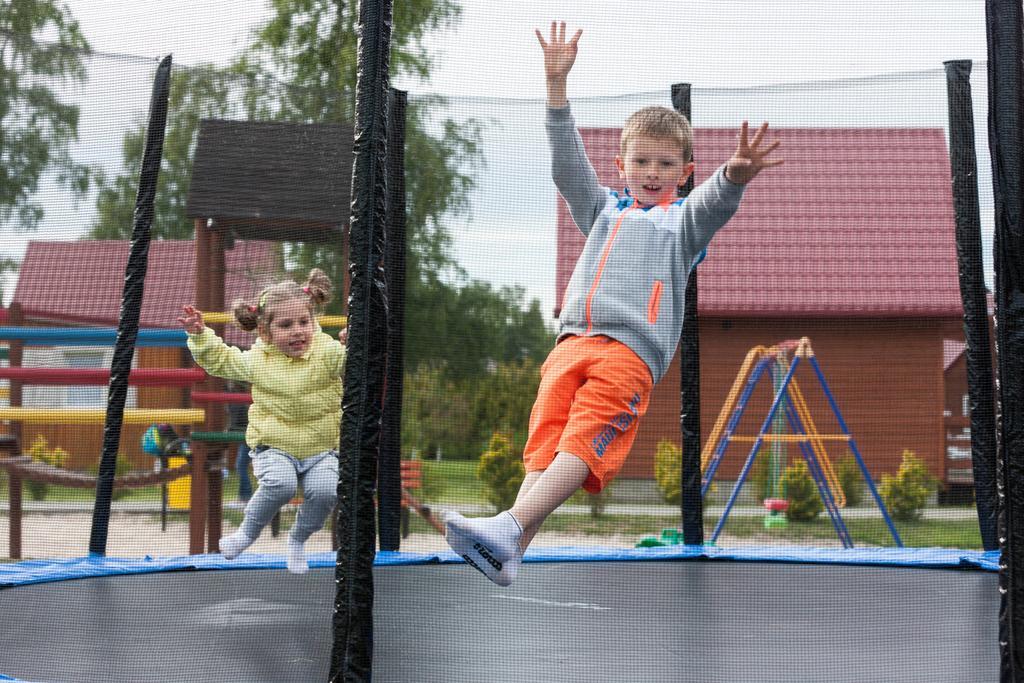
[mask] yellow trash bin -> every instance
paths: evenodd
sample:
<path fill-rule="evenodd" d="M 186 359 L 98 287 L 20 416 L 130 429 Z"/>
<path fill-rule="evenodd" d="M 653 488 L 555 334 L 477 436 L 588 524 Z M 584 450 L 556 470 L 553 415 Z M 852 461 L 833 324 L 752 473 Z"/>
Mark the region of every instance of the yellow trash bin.
<path fill-rule="evenodd" d="M 189 475 L 174 480 L 168 483 L 168 508 L 175 510 L 190 510 L 190 502 L 191 476 Z M 186 464 L 186 459 L 183 457 L 171 457 L 167 460 L 169 469 L 180 467 Z"/>

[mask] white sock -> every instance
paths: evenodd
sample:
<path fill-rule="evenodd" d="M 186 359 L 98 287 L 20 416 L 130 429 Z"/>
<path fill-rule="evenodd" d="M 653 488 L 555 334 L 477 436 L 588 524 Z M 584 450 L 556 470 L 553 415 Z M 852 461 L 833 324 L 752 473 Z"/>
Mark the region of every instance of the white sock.
<path fill-rule="evenodd" d="M 289 534 L 287 544 L 287 568 L 289 572 L 296 574 L 303 574 L 307 572 L 309 567 L 304 551 L 304 542 L 297 541 Z"/>
<path fill-rule="evenodd" d="M 455 512 L 449 513 L 446 517 L 446 540 L 455 552 L 461 556 L 471 565 L 499 586 L 509 586 L 513 581 L 523 558 L 519 543 L 523 530 L 510 512 L 507 511 L 493 517 L 468 519 Z"/>
<path fill-rule="evenodd" d="M 249 538 L 240 528 L 233 533 L 220 539 L 219 546 L 221 552 L 225 559 L 230 560 L 234 559 L 243 551 L 253 543 L 255 539 Z"/>

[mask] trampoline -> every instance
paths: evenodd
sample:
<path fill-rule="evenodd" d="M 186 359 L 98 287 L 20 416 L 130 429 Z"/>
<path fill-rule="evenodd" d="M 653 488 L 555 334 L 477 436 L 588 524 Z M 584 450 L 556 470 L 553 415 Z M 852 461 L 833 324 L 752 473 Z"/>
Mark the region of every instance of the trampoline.
<path fill-rule="evenodd" d="M 691 548 L 634 550 L 542 550 L 531 553 L 520 580 L 508 590 L 496 588 L 451 554 L 380 553 L 374 571 L 374 680 L 423 682 L 581 680 L 608 681 L 985 681 L 998 679 L 998 593 L 994 554 L 947 551 L 758 549 L 737 551 Z M 278 683 L 328 680 L 334 555 L 319 554 L 307 576 L 288 575 L 280 557 L 256 556 L 228 563 L 213 555 L 150 561 L 86 560 L 0 570 L 0 609 L 6 624 L 0 635 L 0 673 L 25 681 L 274 681 Z M 59 621 L 40 622 L 40 613 L 61 614 Z"/>
<path fill-rule="evenodd" d="M 722 342 L 699 354 L 695 276 L 685 305 L 678 392 L 658 409 L 680 442 L 679 503 L 670 510 L 689 546 L 545 548 L 535 544 L 513 587 L 502 590 L 484 579 L 452 551 L 399 552 L 403 508 L 402 458 L 442 447 L 425 426 L 478 418 L 470 402 L 452 401 L 453 386 L 468 394 L 527 351 L 505 348 L 515 316 L 489 314 L 462 328 L 465 338 L 436 337 L 433 325 L 409 334 L 404 324 L 408 272 L 432 282 L 438 274 L 416 269 L 447 249 L 446 221 L 459 209 L 480 209 L 456 189 L 443 192 L 436 213 L 418 203 L 406 224 L 406 201 L 451 174 L 453 186 L 495 192 L 491 215 L 516 242 L 478 234 L 482 221 L 450 220 L 475 239 L 477 267 L 540 261 L 539 252 L 506 257 L 526 239 L 509 228 L 523 204 L 561 217 L 581 238 L 550 186 L 534 184 L 538 172 L 509 172 L 506 160 L 540 157 L 542 115 L 507 101 L 499 142 L 516 144 L 516 152 L 486 147 L 495 141 L 465 128 L 465 147 L 413 147 L 416 183 L 406 191 L 406 124 L 422 144 L 427 129 L 458 139 L 460 128 L 413 102 L 416 112 L 406 121 L 407 93 L 389 88 L 391 2 L 360 2 L 356 85 L 339 94 L 250 79 L 226 82 L 224 115 L 247 120 L 201 118 L 193 157 L 185 218 L 193 221 L 193 278 L 188 296 L 221 322 L 230 276 L 263 277 L 242 268 L 228 270 L 227 252 L 255 241 L 289 243 L 288 260 L 311 254 L 326 245 L 344 276 L 348 353 L 340 424 L 338 508 L 331 531 L 336 553 L 314 553 L 304 575 L 286 572 L 284 556 L 246 552 L 230 563 L 217 554 L 230 443 L 221 404 L 247 403 L 246 395 L 225 390 L 221 379 L 183 368 L 131 369 L 136 350 L 152 350 L 147 362 L 177 365 L 184 338 L 180 330 L 148 330 L 139 320 L 148 276 L 151 298 L 179 282 L 181 263 L 153 259 L 164 281 L 146 272 L 169 101 L 171 58 L 157 66 L 117 329 L 26 328 L 21 303 L 0 336 L 11 343 L 11 404 L 0 418 L 30 426 L 103 423 L 87 557 L 68 558 L 67 551 L 86 552 L 67 519 L 56 515 L 47 519 L 52 545 L 35 545 L 28 557 L 50 557 L 0 564 L 0 681 L 921 681 L 926 683 L 1016 680 L 1024 647 L 1020 496 L 1008 495 L 1024 486 L 1013 458 L 1022 454 L 1019 3 L 1002 3 L 1006 17 L 990 16 L 990 134 L 1006 158 L 993 165 L 1000 381 L 997 400 L 988 346 L 989 323 L 978 218 L 973 113 L 953 93 L 968 88 L 969 64 L 947 63 L 950 123 L 945 109 L 910 127 L 905 116 L 934 74 L 705 89 L 691 112 L 691 83 L 675 83 L 670 92 L 583 98 L 580 127 L 616 135 L 628 104 L 668 103 L 708 128 L 740 97 L 756 97 L 750 115 L 788 113 L 779 129 L 806 133 L 786 162 L 800 180 L 768 187 L 764 221 L 748 231 L 744 251 L 710 257 L 701 287 L 717 273 L 723 285 L 704 329 L 731 343 L 742 334 L 817 324 L 839 357 L 845 349 L 846 392 L 862 402 L 849 413 L 872 429 L 872 471 L 861 464 L 867 484 L 873 474 L 890 474 L 901 450 L 928 449 L 933 464 L 948 457 L 943 336 L 957 336 L 962 316 L 971 414 L 957 424 L 973 430 L 969 487 L 976 500 L 981 543 L 969 523 L 915 536 L 915 542 L 952 545 L 951 536 L 986 550 L 786 547 L 755 522 L 752 544 L 703 545 L 704 494 L 700 491 L 701 368 L 725 367 Z M 136 541 L 134 559 L 107 557 L 122 426 L 158 419 L 204 426 L 192 432 L 187 556 L 154 557 L 157 534 L 149 538 L 137 519 L 120 525 Z M 114 346 L 110 370 L 17 368 L 26 346 Z M 109 385 L 105 409 L 23 404 L 22 387 Z M 173 412 L 135 412 L 129 404 L 128 386 L 176 390 Z M 466 449 L 448 460 L 481 458 L 477 445 L 506 415 L 442 436 Z M 10 559 L 21 558 L 21 479 L 8 476 Z M 457 384 L 417 375 L 465 354 L 481 365 Z M 446 410 L 414 416 L 417 443 L 403 443 L 403 399 Z M 757 241 L 755 237 L 795 236 L 796 214 L 808 231 L 829 238 L 814 244 Z M 822 291 L 835 294 L 806 309 L 799 300 L 766 315 L 765 302 Z M 487 121 L 499 97 L 469 98 L 466 122 Z M 507 319 L 494 336 L 502 347 L 476 349 L 483 318 Z M 633 545 L 638 521 L 600 529 L 614 543 Z M 476 146 L 497 166 L 490 178 L 459 174 L 476 165 Z M 484 508 L 463 489 L 450 498 L 426 495 L 423 501 Z M 278 102 L 325 100 L 324 112 L 278 110 Z M 405 246 L 406 236 L 436 227 L 438 242 Z M 494 403 L 526 385 L 516 374 L 501 390 L 491 387 Z M 662 282 L 654 283 L 646 317 L 653 325 L 658 314 Z M 441 315 L 423 305 L 458 298 L 410 299 L 409 312 Z M 938 307 L 924 271 L 945 273 Z M 878 88 L 892 93 L 888 111 L 871 116 Z M 835 524 L 839 506 L 809 473 Z M 704 401 L 721 405 L 722 383 L 709 380 Z M 406 372 L 408 349 L 437 345 Z M 758 448 L 728 473 L 743 482 Z M 830 271 L 839 262 L 868 264 L 844 278 Z M 85 277 L 39 277 L 39 282 L 70 283 L 84 291 Z M 88 272 L 121 274 L 111 260 L 93 262 Z M 554 280 L 568 280 L 572 266 L 559 255 Z M 590 519 L 555 532 L 590 533 Z M 866 283 L 859 289 L 831 290 L 839 280 Z M 905 193 L 888 202 L 865 202 L 861 197 Z M 874 243 L 843 240 L 870 231 Z M 817 528 L 793 542 L 818 542 Z M 888 543 L 860 527 L 868 543 Z M 657 444 L 646 449 L 656 472 Z M 995 54 L 995 47 L 1011 45 L 1016 54 Z M 55 299 L 48 287 L 24 286 Z"/>

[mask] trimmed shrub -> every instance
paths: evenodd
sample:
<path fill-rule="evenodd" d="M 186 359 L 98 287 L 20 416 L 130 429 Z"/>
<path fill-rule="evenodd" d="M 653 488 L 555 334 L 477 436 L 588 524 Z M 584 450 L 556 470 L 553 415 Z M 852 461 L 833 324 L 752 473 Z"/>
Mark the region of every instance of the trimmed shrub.
<path fill-rule="evenodd" d="M 477 476 L 483 486 L 485 498 L 500 512 L 508 509 L 513 505 L 525 475 L 525 470 L 521 455 L 513 452 L 511 441 L 506 434 L 496 433 L 491 436 L 488 450 L 481 455 L 477 468 Z"/>
<path fill-rule="evenodd" d="M 663 440 L 657 444 L 655 456 L 655 480 L 662 497 L 665 502 L 675 505 L 681 504 L 681 467 L 682 453 L 681 448 L 671 441 Z"/>
<path fill-rule="evenodd" d="M 853 454 L 848 454 L 836 462 L 835 473 L 846 499 L 848 507 L 853 507 L 858 505 L 862 502 L 864 497 L 865 483 L 862 472 Z"/>
<path fill-rule="evenodd" d="M 813 520 L 824 508 L 818 489 L 810 475 L 806 462 L 802 459 L 796 461 L 785 470 L 782 477 L 783 485 L 789 504 L 785 514 L 788 521 L 796 522 Z"/>
<path fill-rule="evenodd" d="M 60 447 L 51 449 L 46 438 L 40 434 L 35 439 L 26 453 L 34 460 L 52 466 L 62 468 L 69 454 Z M 29 495 L 32 500 L 44 500 L 49 490 L 49 483 L 28 479 L 24 483 Z"/>
<path fill-rule="evenodd" d="M 937 480 L 932 476 L 923 462 L 911 450 L 904 450 L 901 464 L 896 475 L 882 474 L 879 492 L 893 519 L 901 521 L 911 521 L 919 519 L 929 496 L 937 487 Z"/>
<path fill-rule="evenodd" d="M 770 471 L 770 448 L 762 446 L 756 456 L 748 476 L 750 490 L 753 492 L 757 502 L 761 503 L 772 494 L 769 477 Z"/>

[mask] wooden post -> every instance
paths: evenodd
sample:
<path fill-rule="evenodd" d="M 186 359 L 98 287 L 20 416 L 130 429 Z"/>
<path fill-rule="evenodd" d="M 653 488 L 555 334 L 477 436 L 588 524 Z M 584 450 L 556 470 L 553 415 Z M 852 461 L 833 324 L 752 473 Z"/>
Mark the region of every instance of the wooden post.
<path fill-rule="evenodd" d="M 9 496 L 9 555 L 11 559 L 16 560 L 21 559 L 22 543 L 22 511 L 23 507 L 22 496 L 22 483 L 20 475 L 16 474 L 13 468 L 9 472 L 8 478 Z"/>

